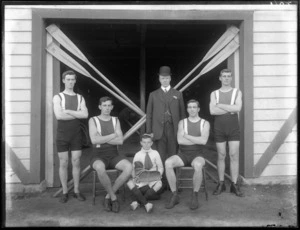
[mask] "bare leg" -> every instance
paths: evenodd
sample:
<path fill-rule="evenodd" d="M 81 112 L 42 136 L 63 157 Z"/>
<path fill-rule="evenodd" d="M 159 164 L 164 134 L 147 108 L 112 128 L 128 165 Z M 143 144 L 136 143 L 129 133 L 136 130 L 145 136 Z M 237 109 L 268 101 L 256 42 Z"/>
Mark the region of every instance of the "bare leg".
<path fill-rule="evenodd" d="M 184 166 L 184 164 L 180 157 L 176 155 L 173 155 L 166 160 L 165 165 L 166 175 L 171 191 L 174 192 L 177 190 L 176 185 L 176 178 L 174 170 L 175 167 L 179 167 Z"/>
<path fill-rule="evenodd" d="M 201 157 L 196 157 L 192 162 L 191 164 L 194 169 L 193 182 L 193 190 L 194 192 L 198 192 L 200 189 L 200 188 L 202 181 L 203 176 L 202 173 L 202 169 L 205 164 L 205 160 Z"/>
<path fill-rule="evenodd" d="M 112 188 L 111 182 L 109 176 L 107 175 L 104 163 L 100 160 L 96 160 L 93 164 L 93 167 L 97 172 L 99 180 L 108 194 L 111 199 L 114 200 L 116 199 L 116 196 Z"/>
<path fill-rule="evenodd" d="M 240 142 L 238 141 L 230 141 L 229 144 L 229 148 L 230 162 L 230 166 L 231 178 L 232 182 L 236 184 L 239 173 L 239 148 Z"/>
<path fill-rule="evenodd" d="M 132 165 L 129 161 L 124 159 L 117 163 L 118 164 L 114 167 L 118 170 L 122 171 L 122 172 L 115 181 L 113 187 L 112 185 L 112 189 L 114 193 L 127 181 L 130 176 L 132 172 Z"/>
<path fill-rule="evenodd" d="M 60 152 L 58 153 L 60 165 L 59 163 L 59 175 L 63 191 L 63 195 L 64 194 L 68 193 L 67 183 L 68 177 L 68 153 L 67 151 L 65 152 Z"/>
<path fill-rule="evenodd" d="M 225 167 L 226 148 L 226 142 L 218 142 L 216 143 L 218 154 L 218 158 L 217 165 L 218 171 L 219 181 L 224 181 Z"/>
<path fill-rule="evenodd" d="M 74 193 L 79 193 L 79 189 L 80 173 L 80 159 L 82 152 L 83 151 L 79 150 L 77 151 L 72 151 L 72 172 L 74 183 Z"/>

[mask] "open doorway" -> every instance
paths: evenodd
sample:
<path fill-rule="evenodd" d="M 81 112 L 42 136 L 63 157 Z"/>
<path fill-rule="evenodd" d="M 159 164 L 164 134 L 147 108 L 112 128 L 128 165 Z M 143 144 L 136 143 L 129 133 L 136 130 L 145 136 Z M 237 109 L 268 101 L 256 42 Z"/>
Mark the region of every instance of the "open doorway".
<path fill-rule="evenodd" d="M 158 88 L 159 84 L 157 72 L 161 65 L 170 65 L 172 72 L 172 86 L 176 85 L 185 75 L 199 63 L 206 53 L 226 30 L 228 26 L 224 23 L 200 22 L 182 22 L 146 23 L 134 23 L 110 22 L 83 20 L 55 21 L 60 28 L 88 58 L 98 70 L 102 73 L 133 101 L 139 106 L 141 102 L 140 93 L 140 56 L 142 29 L 144 26 L 145 68 L 145 102 L 146 104 L 150 92 Z M 201 109 L 200 116 L 210 122 L 212 131 L 213 119 L 209 112 L 209 107 L 210 93 L 221 86 L 218 77 L 221 69 L 228 67 L 225 61 L 212 70 L 205 74 L 183 92 L 185 102 L 193 98 L 199 100 Z M 99 98 L 106 95 L 112 96 L 91 80 L 79 74 L 76 86 L 75 91 L 83 95 L 86 101 L 89 112 L 89 118 L 99 114 L 98 105 Z M 112 115 L 120 117 L 123 132 L 125 133 L 130 127 L 126 120 L 133 124 L 141 117 L 134 112 L 131 111 L 122 103 L 115 99 L 115 105 Z M 120 149 L 122 154 L 127 156 L 131 156 L 140 148 L 138 136 L 136 132 L 124 144 Z M 82 156 L 82 168 L 85 168 L 89 163 L 89 159 L 90 155 L 87 153 Z M 78 60 L 93 76 L 103 82 L 88 66 Z M 60 64 L 60 73 L 69 68 L 63 64 Z M 217 155 L 210 156 L 211 162 L 216 162 Z M 192 75 L 194 76 L 199 73 L 203 66 L 202 66 Z M 213 135 L 210 135 L 210 140 L 213 144 Z M 188 80 L 183 84 L 187 84 Z"/>

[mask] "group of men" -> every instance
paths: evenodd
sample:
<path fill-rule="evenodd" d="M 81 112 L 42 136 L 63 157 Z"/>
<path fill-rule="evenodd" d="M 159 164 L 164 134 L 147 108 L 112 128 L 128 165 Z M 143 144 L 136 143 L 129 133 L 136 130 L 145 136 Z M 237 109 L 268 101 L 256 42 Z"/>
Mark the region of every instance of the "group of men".
<path fill-rule="evenodd" d="M 205 164 L 203 152 L 209 137 L 210 125 L 208 121 L 199 117 L 200 105 L 198 100 L 192 99 L 186 103 L 188 115 L 187 117 L 182 93 L 171 87 L 171 71 L 169 66 L 161 66 L 158 74 L 161 87 L 150 93 L 147 106 L 146 117 L 146 133 L 142 135 L 140 140 L 141 150 L 135 154 L 132 163 L 124 156 L 119 155 L 117 146 L 123 144 L 123 136 L 118 118 L 110 115 L 113 108 L 113 100 L 106 96 L 100 98 L 98 107 L 100 111 L 100 115 L 89 118 L 89 135 L 93 145 L 90 166 L 96 171 L 100 181 L 107 193 L 104 199 L 104 209 L 108 211 L 119 212 L 120 206 L 116 194 L 117 190 L 126 183 L 132 195 L 131 209 L 135 210 L 142 205 L 148 213 L 152 211 L 154 205 L 148 201 L 160 199 L 160 194 L 169 188 L 172 193 L 168 202 L 165 207 L 171 209 L 180 202 L 177 190 L 175 168 L 185 166 L 192 166 L 194 170 L 193 179 L 193 191 L 190 203 L 190 210 L 198 209 L 198 194 L 202 181 L 202 168 Z M 239 166 L 239 143 L 240 135 L 238 114 L 242 106 L 242 94 L 240 90 L 231 87 L 232 75 L 231 70 L 223 69 L 220 74 L 221 88 L 212 92 L 209 106 L 211 115 L 215 115 L 214 132 L 218 155 L 217 163 L 219 182 L 213 194 L 218 195 L 226 190 L 224 181 L 226 148 L 228 142 L 230 159 L 231 179 L 230 192 L 240 197 L 244 196 L 237 183 Z M 67 175 L 68 159 L 68 152 L 71 151 L 72 166 L 72 173 L 74 181 L 74 197 L 81 201 L 86 199 L 79 190 L 81 143 L 80 119 L 89 117 L 84 98 L 74 92 L 74 86 L 76 82 L 76 74 L 70 70 L 62 73 L 62 80 L 65 86 L 64 91 L 53 97 L 55 115 L 58 121 L 57 128 L 57 149 L 60 162 L 59 173 L 63 191 L 60 202 L 64 203 L 68 201 Z M 113 183 L 106 173 L 106 169 L 118 169 L 121 173 Z"/>

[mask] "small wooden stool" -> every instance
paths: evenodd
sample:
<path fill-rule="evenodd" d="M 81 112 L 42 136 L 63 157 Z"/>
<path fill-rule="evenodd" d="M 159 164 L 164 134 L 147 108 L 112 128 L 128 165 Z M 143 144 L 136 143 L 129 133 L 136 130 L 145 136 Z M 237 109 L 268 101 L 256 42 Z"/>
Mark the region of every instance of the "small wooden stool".
<path fill-rule="evenodd" d="M 193 188 L 193 185 L 189 186 L 184 186 L 180 183 L 183 181 L 191 181 L 192 183 L 193 179 L 191 178 L 181 178 L 181 174 L 182 170 L 194 170 L 193 167 L 177 167 L 176 170 L 176 181 L 177 191 L 182 188 Z M 208 199 L 208 195 L 206 187 L 206 168 L 207 167 L 203 166 L 202 170 L 203 176 L 203 180 L 200 189 L 203 189 L 205 193 L 206 199 L 207 201 Z"/>
<path fill-rule="evenodd" d="M 95 205 L 96 192 L 96 188 L 97 172 L 94 170 L 92 171 L 93 175 L 93 205 Z M 105 173 L 109 174 L 112 173 L 116 173 L 118 178 L 120 171 L 116 169 L 109 169 L 105 171 L 107 172 Z M 125 185 L 126 184 L 122 185 L 120 189 L 122 188 L 123 192 L 123 201 L 125 201 Z M 104 191 L 104 188 L 103 189 Z"/>

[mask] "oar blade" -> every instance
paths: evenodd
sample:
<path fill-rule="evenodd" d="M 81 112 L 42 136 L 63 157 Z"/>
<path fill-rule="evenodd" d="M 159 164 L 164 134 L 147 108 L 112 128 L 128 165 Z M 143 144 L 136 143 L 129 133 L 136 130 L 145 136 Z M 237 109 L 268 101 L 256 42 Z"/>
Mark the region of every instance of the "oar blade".
<path fill-rule="evenodd" d="M 69 55 L 64 51 L 58 47 L 55 43 L 51 42 L 47 47 L 46 50 L 52 55 L 60 61 L 68 66 L 74 70 L 80 73 L 85 76 L 90 77 L 91 77 L 90 73 L 75 60 Z"/>
<path fill-rule="evenodd" d="M 226 31 L 211 48 L 204 57 L 203 60 L 203 62 L 211 58 L 218 52 L 222 49 L 239 33 L 239 29 L 238 28 L 234 26 L 230 26 Z"/>
<path fill-rule="evenodd" d="M 46 29 L 50 35 L 56 39 L 59 43 L 72 53 L 79 58 L 84 61 L 87 61 L 87 59 L 85 56 L 71 40 L 54 24 L 49 25 Z"/>

